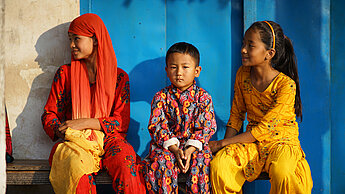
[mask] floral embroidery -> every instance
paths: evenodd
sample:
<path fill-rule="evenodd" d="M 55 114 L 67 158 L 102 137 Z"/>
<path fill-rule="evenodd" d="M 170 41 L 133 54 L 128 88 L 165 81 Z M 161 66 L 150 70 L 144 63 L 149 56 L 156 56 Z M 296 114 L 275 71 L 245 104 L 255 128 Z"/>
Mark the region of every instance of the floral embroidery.
<path fill-rule="evenodd" d="M 137 169 L 136 156 L 132 146 L 129 145 L 125 138 L 130 117 L 129 112 L 129 84 L 127 74 L 122 70 L 118 68 L 117 81 L 117 88 L 114 94 L 117 101 L 113 102 L 114 106 L 109 117 L 103 118 L 100 121 L 102 128 L 105 132 L 104 143 L 103 147 L 105 152 L 102 158 L 102 166 L 109 171 L 109 174 L 119 174 L 113 179 L 115 193 L 124 193 L 130 191 L 136 194 L 139 189 L 143 189 L 143 185 L 141 183 L 139 174 L 136 177 L 132 176 L 133 172 L 134 171 L 126 167 L 127 164 L 132 164 L 132 168 L 139 172 L 138 173 L 142 173 L 143 167 Z M 41 118 L 45 130 L 52 140 L 56 140 L 57 136 L 54 136 L 54 132 L 61 122 L 72 119 L 71 92 L 70 74 L 71 66 L 69 65 L 63 65 L 57 72 L 54 78 L 51 92 Z M 92 176 L 88 176 L 88 180 L 86 182 L 93 186 Z M 133 160 L 125 160 L 127 155 L 133 155 Z M 113 168 L 114 165 L 120 165 L 125 168 Z"/>
<path fill-rule="evenodd" d="M 243 152 L 247 152 L 252 155 L 248 162 L 244 165 L 243 169 L 247 180 L 252 181 L 261 173 L 268 157 L 272 151 L 276 146 L 288 145 L 299 145 L 298 134 L 298 125 L 295 118 L 294 107 L 296 88 L 295 82 L 285 74 L 281 73 L 275 78 L 268 89 L 263 92 L 259 92 L 253 89 L 250 80 L 250 68 L 242 66 L 238 71 L 235 84 L 236 92 L 234 98 L 238 100 L 233 105 L 234 111 L 231 112 L 232 115 L 228 121 L 228 125 L 238 125 L 242 120 L 242 114 L 246 112 L 248 123 L 247 128 L 257 140 L 254 144 L 243 145 L 243 150 L 239 149 L 235 144 L 228 147 L 227 153 L 233 155 L 234 158 L 243 156 Z"/>
<path fill-rule="evenodd" d="M 49 125 L 50 125 L 51 128 L 55 129 L 59 128 L 60 123 L 57 118 L 56 118 L 52 119 L 52 120 Z"/>
<path fill-rule="evenodd" d="M 117 77 L 116 88 L 118 88 L 119 84 L 124 76 L 124 74 L 123 73 L 119 73 Z"/>
<path fill-rule="evenodd" d="M 66 101 L 67 103 L 66 96 L 66 92 L 64 89 L 62 92 L 61 90 L 58 94 L 57 98 L 57 102 L 56 104 L 58 112 L 62 112 L 64 109 Z"/>
<path fill-rule="evenodd" d="M 91 185 L 96 185 L 95 181 L 92 175 L 88 175 L 89 183 Z M 91 188 L 90 186 L 90 190 L 91 192 Z"/>
<path fill-rule="evenodd" d="M 122 181 L 118 178 L 116 178 L 114 183 L 115 183 L 114 187 L 115 189 L 115 193 L 120 194 L 124 194 L 125 192 L 124 193 L 125 189 L 124 182 Z"/>
<path fill-rule="evenodd" d="M 248 77 L 248 79 L 245 79 L 243 82 L 243 90 L 250 93 L 251 91 L 252 93 L 252 88 L 251 81 Z"/>
<path fill-rule="evenodd" d="M 254 173 L 254 162 L 253 161 L 249 161 L 244 170 L 245 172 L 245 176 L 248 177 L 252 176 Z"/>
<path fill-rule="evenodd" d="M 121 150 L 120 146 L 116 145 L 115 146 L 111 146 L 109 149 L 109 152 L 111 153 L 106 153 L 112 155 L 110 156 L 114 156 L 118 153 L 121 152 L 122 148 Z"/>
<path fill-rule="evenodd" d="M 125 157 L 125 160 L 129 162 L 130 163 L 126 166 L 130 168 L 130 173 L 134 176 L 136 176 L 136 171 L 134 163 L 135 163 L 135 162 L 132 155 L 129 155 Z"/>
<path fill-rule="evenodd" d="M 121 124 L 116 120 L 111 120 L 103 119 L 102 121 L 104 125 L 105 126 L 108 133 L 113 133 L 113 130 L 117 129 L 117 127 Z"/>
<path fill-rule="evenodd" d="M 129 103 L 130 93 L 129 86 L 129 82 L 128 80 L 125 84 L 125 86 L 122 90 L 122 95 L 121 93 L 120 99 L 122 102 Z"/>
<path fill-rule="evenodd" d="M 54 82 L 58 82 L 61 78 L 61 74 L 62 75 L 64 70 L 63 69 L 61 66 L 57 71 L 54 77 Z"/>

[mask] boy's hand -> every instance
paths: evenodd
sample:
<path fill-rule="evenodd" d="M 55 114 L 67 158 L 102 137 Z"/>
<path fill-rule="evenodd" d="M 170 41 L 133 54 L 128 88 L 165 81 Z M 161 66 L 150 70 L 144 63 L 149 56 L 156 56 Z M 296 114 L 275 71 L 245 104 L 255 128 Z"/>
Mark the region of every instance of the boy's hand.
<path fill-rule="evenodd" d="M 184 173 L 186 173 L 189 169 L 190 166 L 191 154 L 197 149 L 193 146 L 192 146 L 188 147 L 188 148 L 184 150 L 184 154 L 185 158 L 184 157 L 185 163 L 185 165 L 183 170 L 181 171 Z"/>
<path fill-rule="evenodd" d="M 172 145 L 171 147 L 170 145 L 168 149 L 175 155 L 177 162 L 177 163 L 181 171 L 183 171 L 184 167 L 185 169 L 185 164 L 184 166 L 183 161 L 184 157 L 185 159 L 184 152 L 175 145 Z"/>
<path fill-rule="evenodd" d="M 222 143 L 221 141 L 223 140 L 218 140 L 220 141 L 209 141 L 209 146 L 211 151 L 213 155 L 222 148 Z"/>

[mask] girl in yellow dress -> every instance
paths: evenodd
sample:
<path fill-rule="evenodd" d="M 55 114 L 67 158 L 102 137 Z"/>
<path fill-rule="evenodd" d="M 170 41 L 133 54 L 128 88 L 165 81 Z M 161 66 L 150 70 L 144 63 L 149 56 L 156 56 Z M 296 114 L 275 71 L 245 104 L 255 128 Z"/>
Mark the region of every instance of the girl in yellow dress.
<path fill-rule="evenodd" d="M 289 38 L 285 36 L 279 24 L 271 21 L 254 22 L 246 32 L 243 41 L 241 52 L 243 65 L 238 69 L 234 89 L 235 93 L 225 136 L 222 140 L 210 142 L 211 151 L 216 154 L 211 163 L 211 182 L 214 193 L 242 193 L 242 186 L 246 180 L 253 181 L 263 172 L 267 172 L 270 178 L 271 186 L 270 194 L 295 193 L 304 194 L 311 193 L 312 184 L 311 172 L 298 138 L 299 133 L 296 116 L 302 120 L 302 110 L 297 64 L 292 44 Z M 238 134 L 246 115 L 249 123 L 244 133 Z"/>

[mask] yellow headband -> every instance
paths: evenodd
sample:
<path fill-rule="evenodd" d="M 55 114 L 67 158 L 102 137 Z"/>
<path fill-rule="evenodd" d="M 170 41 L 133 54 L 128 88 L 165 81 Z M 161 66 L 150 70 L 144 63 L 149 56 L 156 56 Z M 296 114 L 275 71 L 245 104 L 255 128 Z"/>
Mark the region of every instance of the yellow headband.
<path fill-rule="evenodd" d="M 265 21 L 263 22 L 267 23 L 270 28 L 272 32 L 273 40 L 273 44 L 272 48 L 275 49 L 275 33 L 273 28 L 269 22 Z"/>

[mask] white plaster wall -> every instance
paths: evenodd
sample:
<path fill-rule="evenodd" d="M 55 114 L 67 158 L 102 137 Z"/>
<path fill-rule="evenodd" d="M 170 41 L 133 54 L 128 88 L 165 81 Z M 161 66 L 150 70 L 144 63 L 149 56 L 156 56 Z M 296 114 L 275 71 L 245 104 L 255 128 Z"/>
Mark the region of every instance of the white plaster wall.
<path fill-rule="evenodd" d="M 2 194 L 6 192 L 6 169 L 5 152 L 6 148 L 5 137 L 5 116 L 4 97 L 4 85 L 5 81 L 4 76 L 4 70 L 3 59 L 0 59 L 0 130 L 1 128 L 0 132 L 0 194 Z M 0 49 L 3 49 L 3 46 L 0 46 Z M 0 11 L 2 6 L 0 4 Z M 0 56 L 2 52 L 0 50 Z M 0 18 L 1 20 L 1 15 Z"/>
<path fill-rule="evenodd" d="M 6 192 L 6 169 L 5 152 L 6 148 L 5 137 L 5 116 L 4 97 L 4 85 L 5 81 L 4 76 L 4 68 L 3 61 L 4 60 L 0 59 L 0 130 L 1 128 L 0 132 L 0 194 L 2 194 Z M 0 46 L 0 50 L 4 47 Z M 1 9 L 1 4 L 0 6 L 0 11 Z M 1 20 L 1 15 L 0 18 Z"/>
<path fill-rule="evenodd" d="M 6 171 L 5 152 L 6 148 L 5 139 L 5 117 L 4 96 L 4 87 L 5 83 L 4 74 L 4 45 L 1 41 L 0 44 L 0 130 L 0 182 L 0 194 L 4 194 L 6 191 Z M 4 36 L 4 0 L 0 0 L 0 40 L 3 40 Z"/>
<path fill-rule="evenodd" d="M 14 159 L 47 159 L 49 155 L 53 143 L 45 133 L 42 127 L 41 120 L 41 115 L 49 93 L 54 74 L 58 67 L 62 65 L 70 62 L 70 58 L 69 43 L 67 33 L 69 22 L 79 15 L 79 0 L 3 0 L 5 4 L 4 34 L 3 43 L 5 46 L 4 54 L 6 83 L 5 88 L 5 98 L 9 119 L 13 142 Z"/>

